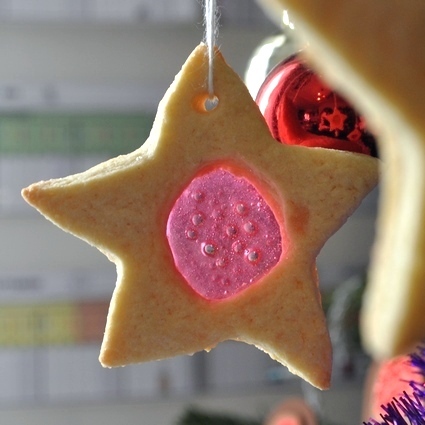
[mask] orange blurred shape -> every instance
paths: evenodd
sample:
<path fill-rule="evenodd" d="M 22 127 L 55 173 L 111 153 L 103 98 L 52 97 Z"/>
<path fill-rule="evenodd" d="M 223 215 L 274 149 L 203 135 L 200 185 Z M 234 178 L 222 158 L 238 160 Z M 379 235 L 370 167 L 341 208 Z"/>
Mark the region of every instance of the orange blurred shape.
<path fill-rule="evenodd" d="M 308 404 L 301 398 L 291 398 L 283 401 L 271 414 L 264 423 L 264 425 L 317 425 L 318 421 L 315 414 Z"/>
<path fill-rule="evenodd" d="M 378 417 L 383 411 L 381 406 L 390 403 L 395 398 L 401 396 L 405 392 L 410 396 L 413 392 L 413 388 L 408 384 L 411 380 L 419 383 L 423 383 L 423 378 L 417 369 L 411 364 L 409 355 L 403 355 L 388 360 L 382 361 L 374 366 L 371 370 L 370 392 L 369 395 L 369 415 L 373 417 Z"/>

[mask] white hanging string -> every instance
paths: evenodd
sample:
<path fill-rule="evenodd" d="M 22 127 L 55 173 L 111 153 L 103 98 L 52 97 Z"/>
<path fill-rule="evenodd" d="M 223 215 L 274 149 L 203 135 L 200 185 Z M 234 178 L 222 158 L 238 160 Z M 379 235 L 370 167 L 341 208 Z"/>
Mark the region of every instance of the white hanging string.
<path fill-rule="evenodd" d="M 216 0 L 205 0 L 204 12 L 205 28 L 205 43 L 207 47 L 208 51 L 208 92 L 210 99 L 215 98 L 214 91 L 213 74 L 214 56 L 214 52 L 216 44 L 217 32 L 217 15 Z"/>

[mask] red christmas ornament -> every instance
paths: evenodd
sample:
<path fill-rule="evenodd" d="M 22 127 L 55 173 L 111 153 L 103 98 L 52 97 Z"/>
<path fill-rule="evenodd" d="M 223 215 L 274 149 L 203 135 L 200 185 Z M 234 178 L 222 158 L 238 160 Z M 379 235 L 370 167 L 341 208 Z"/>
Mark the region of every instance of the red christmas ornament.
<path fill-rule="evenodd" d="M 413 398 L 414 388 L 410 382 L 417 382 L 418 386 L 423 385 L 424 379 L 419 368 L 412 363 L 409 355 L 403 355 L 391 359 L 380 362 L 375 369 L 371 369 L 374 373 L 370 397 L 370 416 L 377 417 L 384 411 L 382 406 L 386 406 L 397 398 L 408 395 Z"/>
<path fill-rule="evenodd" d="M 295 55 L 277 65 L 268 76 L 258 92 L 256 100 L 274 138 L 282 143 L 287 144 L 337 149 L 377 156 L 374 136 L 367 131 L 363 117 L 357 113 L 348 102 L 322 82 L 319 76 L 306 66 L 305 62 Z"/>

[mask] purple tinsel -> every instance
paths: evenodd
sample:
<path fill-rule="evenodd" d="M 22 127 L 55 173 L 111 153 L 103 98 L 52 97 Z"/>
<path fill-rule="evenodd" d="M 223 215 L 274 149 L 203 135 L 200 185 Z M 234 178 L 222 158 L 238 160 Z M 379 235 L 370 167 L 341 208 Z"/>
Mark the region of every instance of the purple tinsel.
<path fill-rule="evenodd" d="M 416 369 L 421 378 L 421 382 L 411 381 L 409 383 L 413 390 L 413 394 L 409 395 L 405 392 L 386 405 L 382 405 L 383 412 L 380 420 L 371 419 L 370 421 L 364 423 L 364 425 L 425 425 L 425 408 L 423 402 L 425 399 L 425 385 L 422 383 L 425 382 L 425 346 L 419 346 L 417 352 L 409 355 L 411 366 Z"/>

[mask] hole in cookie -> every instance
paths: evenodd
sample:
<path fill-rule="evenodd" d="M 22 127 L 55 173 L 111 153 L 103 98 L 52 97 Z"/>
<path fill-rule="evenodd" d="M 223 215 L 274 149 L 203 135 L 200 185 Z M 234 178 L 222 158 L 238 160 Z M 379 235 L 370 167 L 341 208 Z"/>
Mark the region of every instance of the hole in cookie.
<path fill-rule="evenodd" d="M 217 96 L 213 95 L 214 96 L 210 96 L 205 100 L 204 105 L 206 111 L 208 112 L 213 110 L 218 106 L 219 100 Z"/>
<path fill-rule="evenodd" d="M 210 112 L 214 110 L 218 107 L 219 102 L 219 98 L 215 95 L 209 95 L 208 92 L 196 97 L 195 100 L 194 105 L 195 109 L 199 112 Z"/>

